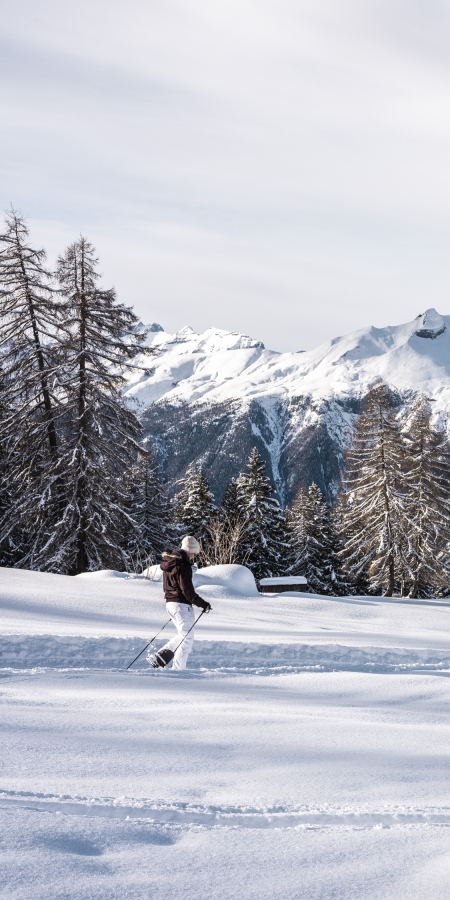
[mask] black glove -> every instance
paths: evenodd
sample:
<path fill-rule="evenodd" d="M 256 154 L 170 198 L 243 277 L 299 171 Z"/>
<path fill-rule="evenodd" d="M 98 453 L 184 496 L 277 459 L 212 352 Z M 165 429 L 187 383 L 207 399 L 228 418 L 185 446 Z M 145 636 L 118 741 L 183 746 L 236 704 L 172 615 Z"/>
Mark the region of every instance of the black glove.
<path fill-rule="evenodd" d="M 203 609 L 204 609 L 204 612 L 208 613 L 210 612 L 212 608 L 210 604 L 208 602 L 204 601 L 205 605 Z"/>

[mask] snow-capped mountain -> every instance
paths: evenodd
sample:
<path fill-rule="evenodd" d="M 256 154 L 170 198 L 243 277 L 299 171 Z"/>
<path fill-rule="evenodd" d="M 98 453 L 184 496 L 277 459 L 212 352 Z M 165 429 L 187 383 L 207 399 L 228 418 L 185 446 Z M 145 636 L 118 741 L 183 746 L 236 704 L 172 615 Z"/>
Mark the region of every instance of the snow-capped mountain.
<path fill-rule="evenodd" d="M 262 343 L 240 333 L 211 328 L 199 335 L 188 326 L 171 336 L 155 324 L 148 329 L 148 342 L 159 351 L 148 374 L 130 383 L 125 393 L 129 403 L 140 411 L 147 435 L 171 484 L 181 477 L 190 461 L 200 460 L 219 499 L 230 477 L 243 469 L 251 448 L 256 444 L 266 461 L 282 500 L 290 500 L 299 483 L 316 481 L 331 501 L 339 484 L 342 455 L 354 417 L 369 389 L 381 378 L 397 390 L 406 405 L 418 391 L 434 399 L 434 415 L 446 424 L 450 409 L 450 316 L 441 316 L 432 308 L 405 325 L 362 329 L 326 342 L 313 351 L 280 353 L 266 349 Z"/>

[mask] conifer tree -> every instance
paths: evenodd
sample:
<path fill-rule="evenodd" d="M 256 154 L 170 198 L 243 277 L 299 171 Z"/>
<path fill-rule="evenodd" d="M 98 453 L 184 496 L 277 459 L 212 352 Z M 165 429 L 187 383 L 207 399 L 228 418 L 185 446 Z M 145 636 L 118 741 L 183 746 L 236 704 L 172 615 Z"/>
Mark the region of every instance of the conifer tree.
<path fill-rule="evenodd" d="M 160 558 L 163 550 L 171 545 L 174 539 L 174 530 L 171 524 L 171 511 L 167 493 L 162 482 L 153 456 L 150 452 L 140 454 L 129 479 L 129 535 L 126 544 L 126 549 L 132 567 L 155 564 Z"/>
<path fill-rule="evenodd" d="M 305 530 L 305 541 L 304 545 L 305 557 L 304 569 L 307 582 L 313 591 L 322 594 L 334 594 L 334 571 L 332 558 L 334 549 L 334 536 L 332 528 L 330 511 L 325 502 L 322 493 L 315 483 L 312 483 L 307 492 L 304 508 Z"/>
<path fill-rule="evenodd" d="M 66 488 L 66 505 L 47 550 L 47 567 L 55 571 L 77 573 L 103 568 L 120 568 L 126 563 L 121 538 L 128 525 L 124 518 L 127 500 L 123 474 L 132 466 L 139 447 L 140 426 L 136 417 L 123 403 L 121 389 L 125 382 L 124 369 L 133 368 L 136 355 L 143 350 L 142 344 L 145 336 L 136 327 L 138 321 L 132 310 L 118 303 L 113 289 L 103 290 L 98 285 L 97 260 L 92 246 L 83 236 L 59 258 L 57 270 L 65 320 L 70 336 L 65 345 L 64 385 L 65 397 L 64 443 L 61 449 L 59 471 Z"/>
<path fill-rule="evenodd" d="M 239 498 L 239 492 L 237 480 L 233 477 L 225 490 L 220 510 L 220 514 L 222 518 L 226 518 L 232 526 L 236 521 L 242 517 L 242 510 Z"/>
<path fill-rule="evenodd" d="M 405 486 L 401 476 L 405 463 L 405 447 L 395 413 L 392 396 L 386 385 L 380 384 L 368 394 L 365 411 L 361 416 L 357 426 L 353 444 L 347 455 L 347 472 L 345 482 L 346 500 L 343 522 L 346 538 L 342 555 L 345 562 L 345 568 L 353 579 L 366 577 L 371 594 L 384 590 L 384 596 L 392 596 L 396 582 L 401 572 L 411 573 L 408 556 L 409 511 Z"/>
<path fill-rule="evenodd" d="M 45 568 L 42 554 L 61 511 L 62 487 L 58 474 L 58 449 L 57 420 L 60 413 L 57 348 L 62 339 L 59 308 L 55 301 L 50 272 L 45 268 L 45 251 L 31 246 L 28 226 L 23 218 L 12 210 L 6 217 L 6 230 L 0 237 L 0 348 L 2 371 L 2 408 L 0 436 L 4 480 L 3 493 L 8 499 L 0 520 L 0 546 L 10 547 L 15 564 L 32 568 Z"/>
<path fill-rule="evenodd" d="M 232 478 L 225 492 L 220 509 L 211 516 L 207 525 L 207 541 L 202 544 L 201 565 L 239 564 L 241 560 L 241 541 L 245 531 L 246 519 L 243 511 L 240 505 L 237 481 Z"/>
<path fill-rule="evenodd" d="M 182 528 L 185 534 L 190 534 L 196 537 L 200 544 L 206 548 L 209 540 L 209 525 L 217 514 L 216 506 L 206 478 L 201 467 L 196 468 L 195 464 L 191 464 L 187 469 L 182 490 L 174 499 L 176 521 Z"/>
<path fill-rule="evenodd" d="M 364 579 L 364 573 L 355 581 L 345 570 L 343 563 L 343 554 L 345 545 L 343 524 L 345 504 L 345 496 L 341 493 L 338 497 L 335 506 L 330 510 L 332 527 L 334 536 L 333 551 L 333 567 L 335 578 L 334 582 L 335 588 L 335 596 L 364 595 L 368 594 L 368 586 Z"/>
<path fill-rule="evenodd" d="M 286 518 L 287 536 L 289 548 L 288 563 L 287 573 L 291 575 L 298 575 L 304 577 L 305 557 L 305 542 L 306 538 L 305 527 L 305 514 L 306 492 L 304 487 L 300 484 L 291 507 L 286 509 Z"/>
<path fill-rule="evenodd" d="M 274 576 L 284 572 L 288 563 L 289 548 L 287 538 L 285 521 L 279 504 L 275 497 L 269 478 L 265 474 L 266 466 L 257 449 L 253 448 L 248 461 L 247 472 L 240 476 L 237 483 L 239 504 L 247 521 L 240 545 L 241 561 L 250 568 L 257 579 Z"/>
<path fill-rule="evenodd" d="M 291 559 L 290 574 L 304 576 L 311 590 L 320 594 L 339 595 L 348 593 L 348 586 L 340 571 L 340 566 L 336 555 L 337 537 L 333 523 L 331 510 L 327 505 L 319 488 L 313 483 L 306 492 L 300 488 L 288 517 L 288 530 L 290 537 Z"/>
<path fill-rule="evenodd" d="M 444 433 L 432 429 L 430 404 L 427 398 L 419 397 L 414 406 L 405 435 L 407 450 L 407 468 L 401 479 L 407 489 L 409 509 L 408 549 L 407 553 L 412 574 L 409 597 L 430 597 L 448 579 L 450 574 L 444 561 L 444 548 L 447 542 L 450 519 L 450 458 L 448 442 Z"/>
<path fill-rule="evenodd" d="M 8 450 L 8 442 L 3 432 L 5 419 L 8 414 L 8 410 L 3 406 L 3 393 L 5 380 L 0 367 L 0 523 L 4 523 L 11 510 L 12 505 L 11 500 L 11 486 L 9 476 L 9 466 L 10 462 Z M 15 537 L 11 532 L 4 534 L 0 544 L 0 566 L 5 566 L 12 567 L 16 561 L 14 553 Z"/>

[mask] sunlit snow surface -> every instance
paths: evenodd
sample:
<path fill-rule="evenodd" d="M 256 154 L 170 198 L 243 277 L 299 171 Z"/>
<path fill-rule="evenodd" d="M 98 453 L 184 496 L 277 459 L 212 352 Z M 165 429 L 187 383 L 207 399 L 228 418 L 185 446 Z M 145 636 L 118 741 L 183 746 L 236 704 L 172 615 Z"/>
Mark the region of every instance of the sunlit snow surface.
<path fill-rule="evenodd" d="M 325 598 L 302 594 L 258 596 L 250 573 L 237 566 L 198 571 L 197 588 L 212 604 L 214 610 L 200 622 L 186 673 L 154 672 L 142 659 L 127 673 L 125 667 L 165 621 L 161 582 L 100 573 L 74 578 L 0 569 L 0 692 L 2 736 L 0 806 L 2 829 L 0 896 L 14 900 L 93 900 L 170 897 L 179 900 L 224 900 L 252 898 L 294 900 L 437 900 L 448 897 L 450 862 L 449 712 L 450 708 L 450 603 L 439 601 L 405 601 L 376 598 Z"/>

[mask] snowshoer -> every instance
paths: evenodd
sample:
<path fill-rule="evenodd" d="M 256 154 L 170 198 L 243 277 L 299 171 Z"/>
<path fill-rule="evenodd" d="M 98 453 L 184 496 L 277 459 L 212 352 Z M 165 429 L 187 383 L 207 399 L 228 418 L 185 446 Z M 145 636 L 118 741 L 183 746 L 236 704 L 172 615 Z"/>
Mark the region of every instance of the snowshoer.
<path fill-rule="evenodd" d="M 199 542 L 192 536 L 185 536 L 182 541 L 180 550 L 162 552 L 163 562 L 159 565 L 163 572 L 163 587 L 168 612 L 177 630 L 177 635 L 173 638 L 160 650 L 147 656 L 147 661 L 155 668 L 164 668 L 173 657 L 172 670 L 182 670 L 186 668 L 187 659 L 192 648 L 194 640 L 194 626 L 195 616 L 193 606 L 199 607 L 208 613 L 211 608 L 210 604 L 198 595 L 194 588 L 192 578 L 192 563 L 200 550 Z"/>

